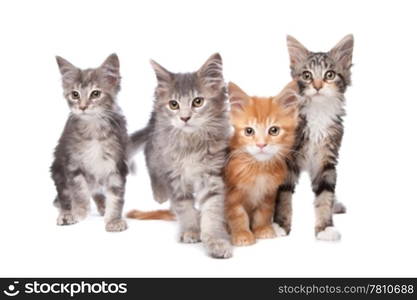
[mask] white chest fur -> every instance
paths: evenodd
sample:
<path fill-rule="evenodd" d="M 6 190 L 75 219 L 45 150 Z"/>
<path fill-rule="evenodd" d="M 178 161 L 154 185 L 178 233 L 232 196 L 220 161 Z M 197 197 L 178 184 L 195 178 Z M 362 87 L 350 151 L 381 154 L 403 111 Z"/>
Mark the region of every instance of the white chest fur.
<path fill-rule="evenodd" d="M 110 173 L 114 172 L 116 168 L 116 164 L 113 158 L 115 157 L 113 152 L 115 146 L 112 139 L 108 137 L 106 138 L 102 138 L 106 128 L 111 125 L 105 120 L 107 119 L 94 116 L 87 116 L 82 119 L 78 125 L 78 131 L 82 134 L 83 138 L 82 144 L 78 145 L 76 153 L 74 153 L 76 159 L 81 165 L 84 170 L 95 177 L 98 180 L 106 178 Z"/>
<path fill-rule="evenodd" d="M 177 162 L 176 167 L 179 171 L 181 175 L 181 179 L 185 184 L 198 185 L 200 184 L 199 180 L 205 169 L 203 164 L 201 163 L 201 159 L 200 155 L 191 153 Z"/>
<path fill-rule="evenodd" d="M 301 110 L 301 113 L 305 115 L 307 123 L 306 125 L 306 129 L 308 132 L 309 141 L 314 144 L 320 143 L 320 141 L 328 135 L 328 131 L 330 127 L 334 122 L 338 116 L 344 114 L 343 102 L 335 97 L 317 96 L 313 96 L 312 98 L 306 99 L 306 103 Z"/>
<path fill-rule="evenodd" d="M 115 163 L 113 159 L 109 158 L 105 151 L 109 151 L 108 147 L 105 142 L 93 139 L 94 140 L 85 141 L 83 147 L 84 150 L 78 154 L 78 156 L 85 170 L 89 173 L 93 175 L 98 179 L 106 177 L 115 170 Z"/>
<path fill-rule="evenodd" d="M 335 124 L 338 116 L 344 116 L 344 103 L 342 100 L 335 97 L 315 96 L 309 99 L 305 99 L 305 104 L 301 110 L 301 112 L 306 118 L 306 126 L 304 130 L 308 137 L 304 148 L 301 165 L 304 170 L 309 170 L 310 173 L 315 174 L 319 168 L 322 160 L 323 150 L 323 143 L 325 143 L 325 139 L 329 136 L 331 126 Z"/>

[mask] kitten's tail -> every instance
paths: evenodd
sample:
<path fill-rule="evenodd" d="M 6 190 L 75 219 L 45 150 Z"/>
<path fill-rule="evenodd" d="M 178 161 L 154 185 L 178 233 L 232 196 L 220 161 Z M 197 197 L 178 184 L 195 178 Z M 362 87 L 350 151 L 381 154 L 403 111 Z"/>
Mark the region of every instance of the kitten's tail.
<path fill-rule="evenodd" d="M 133 157 L 138 151 L 143 149 L 150 136 L 152 135 L 153 128 L 156 120 L 155 113 L 153 112 L 146 127 L 140 130 L 136 131 L 129 136 L 129 139 L 127 149 L 127 155 L 129 168 L 132 173 L 135 173 L 135 165 L 133 161 Z"/>
<path fill-rule="evenodd" d="M 133 210 L 126 214 L 127 218 L 143 220 L 159 220 L 174 221 L 175 219 L 175 215 L 169 210 L 163 210 L 145 211 Z"/>
<path fill-rule="evenodd" d="M 144 128 L 133 133 L 129 136 L 128 151 L 128 156 L 129 158 L 133 157 L 134 154 L 142 148 L 147 141 L 151 131 L 150 126 L 148 126 Z"/>
<path fill-rule="evenodd" d="M 129 138 L 127 149 L 128 164 L 130 173 L 135 174 L 136 172 L 136 168 L 135 164 L 133 160 L 133 156 L 140 150 L 141 150 L 147 141 L 151 131 L 149 124 L 148 126 L 131 134 Z"/>

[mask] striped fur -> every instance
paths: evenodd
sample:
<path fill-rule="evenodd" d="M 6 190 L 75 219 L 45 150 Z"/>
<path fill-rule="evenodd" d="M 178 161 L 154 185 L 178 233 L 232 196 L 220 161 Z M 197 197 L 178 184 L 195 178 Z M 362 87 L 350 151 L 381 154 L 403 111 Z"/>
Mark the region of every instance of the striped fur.
<path fill-rule="evenodd" d="M 351 82 L 351 72 L 353 44 L 353 36 L 349 35 L 343 39 L 329 52 L 312 53 L 290 35 L 287 40 L 290 57 L 294 90 L 300 95 L 299 113 L 299 121 L 296 140 L 291 157 L 287 161 L 289 172 L 285 183 L 279 187 L 275 218 L 276 222 L 289 233 L 291 229 L 292 202 L 292 196 L 301 171 L 305 170 L 309 173 L 316 198 L 314 203 L 316 216 L 315 232 L 318 239 L 329 240 L 339 239 L 340 235 L 333 229 L 333 212 L 335 201 L 335 191 L 337 175 L 336 168 L 338 156 L 344 130 L 343 125 L 344 108 L 345 102 L 344 93 Z M 343 209 L 343 205 L 338 205 L 339 208 Z"/>

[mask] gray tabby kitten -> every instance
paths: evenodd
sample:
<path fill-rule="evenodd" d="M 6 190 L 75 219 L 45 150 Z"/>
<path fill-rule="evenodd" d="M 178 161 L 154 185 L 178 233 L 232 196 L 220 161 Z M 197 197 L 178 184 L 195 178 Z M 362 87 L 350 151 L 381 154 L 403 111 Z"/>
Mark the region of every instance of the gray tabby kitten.
<path fill-rule="evenodd" d="M 128 170 L 126 162 L 126 150 L 128 139 L 125 119 L 116 102 L 116 97 L 120 88 L 119 61 L 116 54 L 111 54 L 101 66 L 95 69 L 80 70 L 61 57 L 57 57 L 57 61 L 62 77 L 64 94 L 71 111 L 63 132 L 55 151 L 55 159 L 51 168 L 52 177 L 55 183 L 58 194 L 54 203 L 59 208 L 58 225 L 68 225 L 76 223 L 86 217 L 90 206 L 90 200 L 92 196 L 101 215 L 104 215 L 106 231 L 122 231 L 127 229 L 127 224 L 122 218 L 122 211 L 124 200 L 125 183 Z"/>
<path fill-rule="evenodd" d="M 194 243 L 202 241 L 210 256 L 218 258 L 229 258 L 232 254 L 232 249 L 228 234 L 226 230 L 224 216 L 224 195 L 225 191 L 222 173 L 227 154 L 227 150 L 230 126 L 227 111 L 227 101 L 225 84 L 222 73 L 222 60 L 220 54 L 213 54 L 197 72 L 184 74 L 172 73 L 153 61 L 151 63 L 155 71 L 158 83 L 155 93 L 154 109 L 147 127 L 137 132 L 132 135 L 132 151 L 136 150 L 145 143 L 145 154 L 155 200 L 161 203 L 170 199 L 172 209 L 178 218 L 180 226 L 180 241 L 186 243 Z"/>
<path fill-rule="evenodd" d="M 345 103 L 344 93 L 351 82 L 351 76 L 352 56 L 354 40 L 352 34 L 343 38 L 330 52 L 311 52 L 291 36 L 286 37 L 291 63 L 291 74 L 298 87 L 298 92 L 300 96 L 299 115 L 299 123 L 296 140 L 291 157 L 288 161 L 289 173 L 286 183 L 280 186 L 278 191 L 275 221 L 289 233 L 291 229 L 292 199 L 292 194 L 299 177 L 300 171 L 307 170 L 312 180 L 312 187 L 316 197 L 314 202 L 316 218 L 315 230 L 317 239 L 329 241 L 339 240 L 341 236 L 333 226 L 333 212 L 338 213 L 346 212 L 343 204 L 335 202 L 336 169 L 339 150 L 343 134 L 343 117 L 345 113 L 344 107 Z"/>

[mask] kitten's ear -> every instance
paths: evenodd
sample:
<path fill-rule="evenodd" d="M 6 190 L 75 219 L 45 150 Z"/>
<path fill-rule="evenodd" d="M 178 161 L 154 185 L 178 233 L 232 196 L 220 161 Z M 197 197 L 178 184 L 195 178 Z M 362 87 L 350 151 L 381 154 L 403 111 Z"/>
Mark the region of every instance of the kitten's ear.
<path fill-rule="evenodd" d="M 56 56 L 56 59 L 60 72 L 62 76 L 62 83 L 64 87 L 67 87 L 71 85 L 78 80 L 81 72 L 81 70 L 73 65 L 69 62 L 63 58 L 59 56 Z"/>
<path fill-rule="evenodd" d="M 332 56 L 335 61 L 341 64 L 343 68 L 348 69 L 351 67 L 352 63 L 352 58 L 354 42 L 354 39 L 352 34 L 348 34 L 350 35 L 345 36 L 337 45 L 330 50 L 330 56 Z"/>
<path fill-rule="evenodd" d="M 59 56 L 56 56 L 56 60 L 61 74 L 63 76 L 69 72 L 78 70 L 79 69 L 70 63 L 70 62 L 63 58 Z"/>
<path fill-rule="evenodd" d="M 306 59 L 310 52 L 310 51 L 297 40 L 293 37 L 289 35 L 287 35 L 287 45 L 289 53 L 291 65 L 295 65 L 302 62 Z"/>
<path fill-rule="evenodd" d="M 223 88 L 225 84 L 224 81 L 222 69 L 222 59 L 219 53 L 216 53 L 209 57 L 209 58 L 197 72 L 203 83 L 206 87 L 217 90 Z"/>
<path fill-rule="evenodd" d="M 106 60 L 102 63 L 101 68 L 105 68 L 110 69 L 118 73 L 119 73 L 120 64 L 119 59 L 116 53 L 113 53 L 107 57 Z"/>
<path fill-rule="evenodd" d="M 231 107 L 232 111 L 237 110 L 243 110 L 244 106 L 246 106 L 250 99 L 250 95 L 249 97 L 239 86 L 232 82 L 228 82 L 228 88 L 229 100 L 231 104 Z"/>
<path fill-rule="evenodd" d="M 113 54 L 109 55 L 100 67 L 104 75 L 104 76 L 108 83 L 114 86 L 118 86 L 120 83 L 120 63 L 117 54 L 113 53 Z"/>
<path fill-rule="evenodd" d="M 153 60 L 150 60 L 151 65 L 156 75 L 158 83 L 158 87 L 168 87 L 171 82 L 173 78 L 173 74 L 169 71 Z"/>
<path fill-rule="evenodd" d="M 297 93 L 297 89 L 294 85 L 292 81 L 291 83 L 286 86 L 274 99 L 288 114 L 295 115 L 298 110 L 298 105 L 300 102 L 299 96 Z"/>

